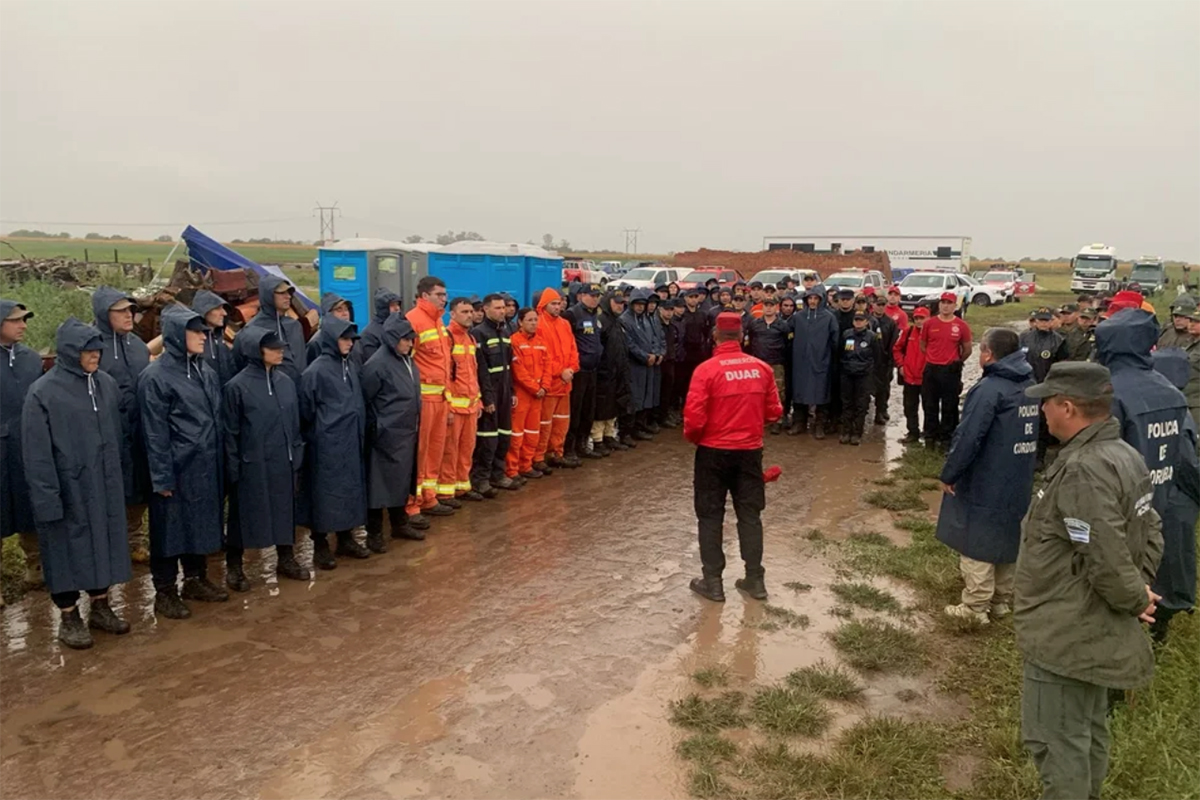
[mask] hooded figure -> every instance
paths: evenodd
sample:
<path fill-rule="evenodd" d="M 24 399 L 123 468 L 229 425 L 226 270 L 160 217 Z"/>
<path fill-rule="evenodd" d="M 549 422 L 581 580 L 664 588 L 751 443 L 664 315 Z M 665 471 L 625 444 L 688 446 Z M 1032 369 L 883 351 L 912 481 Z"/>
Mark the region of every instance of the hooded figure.
<path fill-rule="evenodd" d="M 401 356 L 395 349 L 400 340 L 415 338 L 413 327 L 401 312 L 389 315 L 382 327 L 382 345 L 363 367 L 362 386 L 366 408 L 367 474 L 368 509 L 403 509 L 409 497 L 416 494 L 417 444 L 421 412 L 420 376 L 411 356 Z"/>
<path fill-rule="evenodd" d="M 1158 638 L 1164 637 L 1171 615 L 1194 607 L 1196 586 L 1195 527 L 1200 508 L 1200 467 L 1197 462 L 1197 432 L 1189 413 L 1185 396 L 1153 367 L 1150 353 L 1159 336 L 1155 317 L 1137 308 L 1120 311 L 1096 327 L 1097 356 L 1100 363 L 1111 370 L 1114 399 L 1112 414 L 1121 425 L 1121 438 L 1141 454 L 1149 471 L 1154 489 L 1152 506 L 1162 519 L 1163 555 L 1152 589 L 1162 597 L 1153 630 Z"/>
<path fill-rule="evenodd" d="M 280 368 L 295 384 L 299 384 L 300 376 L 307 365 L 306 346 L 302 327 L 299 321 L 277 311 L 274 300 L 276 287 L 283 285 L 291 290 L 291 284 L 285 279 L 274 276 L 262 276 L 259 285 L 259 311 L 239 334 L 250 328 L 261 328 L 274 331 L 284 345 L 284 361 Z M 246 365 L 237 360 L 238 351 L 235 347 L 235 361 L 239 368 Z"/>
<path fill-rule="evenodd" d="M 203 359 L 217 376 L 219 386 L 224 387 L 237 373 L 232 350 L 225 342 L 225 325 L 217 328 L 210 328 L 206 335 L 207 339 Z M 228 305 L 225 300 L 213 292 L 206 290 L 202 290 L 196 293 L 190 308 L 202 317 L 206 317 L 209 312 L 224 305 L 228 310 Z"/>
<path fill-rule="evenodd" d="M 301 379 L 299 396 L 301 427 L 305 442 L 306 467 L 303 494 L 302 523 L 309 527 L 314 543 L 314 564 L 326 570 L 337 565 L 328 549 L 327 533 L 338 532 L 339 550 L 347 550 L 345 543 L 354 528 L 365 525 L 367 520 L 367 493 L 365 447 L 366 412 L 359 372 L 352 363 L 353 349 L 349 355 L 342 356 L 339 339 L 350 338 L 358 345 L 357 328 L 353 323 L 334 317 L 326 317 L 315 339 L 320 354 L 309 365 Z"/>
<path fill-rule="evenodd" d="M 22 412 L 29 389 L 42 375 L 42 360 L 39 354 L 19 341 L 8 345 L 0 344 L 0 537 L 7 537 L 16 533 L 32 534 L 35 529 L 23 462 L 21 424 Z M 16 310 L 26 311 L 24 305 L 12 300 L 0 299 L 0 321 L 6 319 Z M 26 319 L 33 314 L 26 312 Z"/>
<path fill-rule="evenodd" d="M 1030 503 L 1038 434 L 1038 403 L 1025 397 L 1024 389 L 1033 383 L 1033 370 L 1020 349 L 984 367 L 982 378 L 967 392 L 961 418 L 940 476 L 941 482 L 954 487 L 954 495 L 943 494 L 937 526 L 937 538 L 967 558 L 991 564 L 1015 564 L 1019 547 L 1021 521 Z"/>
<path fill-rule="evenodd" d="M 394 303 L 401 304 L 401 297 L 390 290 L 382 287 L 376 290 L 374 297 L 374 314 L 371 321 L 361 332 L 361 338 L 362 360 L 364 364 L 382 346 L 382 338 L 383 326 L 391 313 L 390 306 Z"/>
<path fill-rule="evenodd" d="M 296 478 L 303 464 L 303 443 L 300 433 L 299 405 L 295 383 L 279 368 L 268 365 L 262 351 L 281 348 L 282 343 L 272 331 L 253 327 L 237 336 L 238 359 L 246 365 L 224 388 L 223 427 L 226 471 L 230 500 L 227 533 L 227 585 L 236 591 L 246 591 L 250 587 L 241 569 L 244 549 L 278 548 L 278 575 L 305 581 L 310 575 L 295 562 L 293 550 L 295 531 L 294 511 Z"/>
<path fill-rule="evenodd" d="M 607 435 L 601 430 L 599 439 L 593 432 L 593 445 L 603 443 L 610 449 L 625 449 L 614 436 L 616 418 L 631 412 L 631 368 L 626 339 L 626 330 L 619 320 L 623 312 L 613 308 L 613 301 L 621 294 L 610 289 L 603 298 L 600 310 L 600 334 L 603 351 L 597 373 L 595 411 L 595 420 L 604 422 Z"/>
<path fill-rule="evenodd" d="M 329 321 L 338 318 L 329 313 L 340 304 L 346 304 L 352 321 L 354 316 L 353 305 L 339 295 L 333 292 L 327 292 L 322 295 L 320 305 L 320 324 L 322 328 Z M 318 358 L 321 353 L 318 328 L 306 346 L 306 355 L 307 363 L 310 364 Z M 363 346 L 356 333 L 355 342 L 350 354 L 350 363 L 360 368 L 365 360 Z"/>
<path fill-rule="evenodd" d="M 807 410 L 809 406 L 824 406 L 830 402 L 835 350 L 839 333 L 837 320 L 832 312 L 819 306 L 814 309 L 809 307 L 808 297 L 822 297 L 816 290 L 808 290 L 790 320 L 792 332 L 792 398 L 798 413 L 796 422 L 807 422 Z M 795 423 L 792 430 L 799 434 L 803 428 L 797 431 Z"/>
<path fill-rule="evenodd" d="M 164 353 L 142 372 L 138 385 L 138 399 L 151 476 L 150 516 L 151 566 L 156 592 L 156 610 L 172 618 L 185 618 L 191 615 L 175 590 L 180 561 L 185 572 L 183 598 L 217 602 L 229 599 L 227 593 L 207 580 L 205 555 L 221 547 L 224 497 L 221 422 L 221 392 L 215 372 L 205 364 L 204 355 L 188 353 L 187 331 L 207 331 L 202 317 L 182 305 L 171 305 L 162 312 Z"/>
<path fill-rule="evenodd" d="M 639 288 L 633 291 L 628 308 L 621 317 L 621 323 L 624 327 L 630 365 L 631 412 L 637 414 L 656 407 L 659 401 L 658 365 L 650 363 L 653 357 L 662 355 L 655 329 L 660 327 L 649 311 L 648 301 L 652 294 L 649 289 Z M 642 312 L 637 314 L 632 306 L 638 303 L 645 304 Z"/>
<path fill-rule="evenodd" d="M 30 388 L 21 418 L 24 463 L 47 587 L 59 609 L 72 610 L 81 642 L 64 641 L 72 646 L 87 647 L 92 643 L 74 608 L 80 590 L 87 590 L 95 597 L 103 597 L 109 587 L 130 580 L 131 568 L 127 539 L 121 457 L 122 434 L 119 389 L 115 379 L 99 370 L 89 374 L 80 363 L 81 352 L 102 350 L 101 333 L 71 316 L 59 327 L 56 337 L 57 364 Z M 120 620 L 122 628 L 111 632 L 126 632 L 129 626 Z M 70 626 L 64 613 L 64 626 Z"/>

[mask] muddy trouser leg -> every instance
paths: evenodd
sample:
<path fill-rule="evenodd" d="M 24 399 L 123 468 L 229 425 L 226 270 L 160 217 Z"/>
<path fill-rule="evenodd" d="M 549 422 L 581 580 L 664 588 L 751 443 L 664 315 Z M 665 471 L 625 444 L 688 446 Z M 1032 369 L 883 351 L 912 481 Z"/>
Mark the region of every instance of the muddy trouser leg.
<path fill-rule="evenodd" d="M 164 556 L 152 555 L 150 565 L 154 587 L 158 591 L 162 591 L 176 588 L 180 561 L 180 556 Z"/>
<path fill-rule="evenodd" d="M 807 427 L 809 419 L 809 405 L 794 405 L 794 411 L 793 422 L 803 429 Z"/>
<path fill-rule="evenodd" d="M 854 424 L 857 404 L 856 393 L 857 382 L 855 376 L 849 374 L 843 369 L 839 377 L 839 393 L 842 411 L 841 416 L 841 432 L 848 435 L 855 433 Z"/>
<path fill-rule="evenodd" d="M 736 516 L 740 551 L 744 562 L 746 577 L 762 577 L 765 573 L 762 563 L 763 549 L 763 530 L 761 514 L 765 507 L 765 485 L 762 466 L 762 449 L 733 451 L 729 455 L 733 471 L 731 493 Z"/>
<path fill-rule="evenodd" d="M 703 574 L 707 577 L 721 577 L 725 566 L 725 558 L 722 545 L 726 496 L 733 482 L 729 478 L 729 471 L 726 461 L 727 452 L 700 446 L 695 452 L 693 486 L 695 511 L 698 521 L 699 543 Z"/>
<path fill-rule="evenodd" d="M 904 411 L 906 420 L 907 433 L 913 437 L 919 436 L 921 431 L 920 426 L 919 410 L 921 401 L 921 386 L 904 383 L 903 390 Z"/>
<path fill-rule="evenodd" d="M 875 407 L 875 412 L 876 418 L 887 413 L 890 400 L 891 387 L 892 383 L 892 372 L 890 368 L 877 370 L 875 377 L 874 393 Z"/>
<path fill-rule="evenodd" d="M 581 372 L 574 375 L 570 397 L 570 418 L 567 436 L 564 445 L 564 453 L 569 454 L 584 454 L 594 419 L 597 374 L 593 372 Z"/>
<path fill-rule="evenodd" d="M 144 520 L 148 505 L 144 504 L 127 505 L 126 510 L 127 530 L 130 549 L 131 553 L 140 550 L 144 553 L 148 552 L 149 544 L 144 525 Z"/>
<path fill-rule="evenodd" d="M 437 483 L 448 432 L 448 420 L 449 406 L 442 395 L 422 397 L 420 425 L 418 436 L 418 481 L 417 494 L 408 505 L 408 514 L 417 514 L 423 509 L 431 508 L 437 504 Z"/>
<path fill-rule="evenodd" d="M 79 590 L 65 592 L 51 593 L 51 599 L 55 606 L 61 610 L 67 610 L 72 608 L 77 604 L 80 594 Z M 95 598 L 104 597 L 108 591 L 107 587 L 99 589 L 90 589 L 86 591 L 90 598 Z"/>
<path fill-rule="evenodd" d="M 1043 787 L 1043 798 L 1100 798 L 1099 790 L 1107 770 L 1109 739 L 1106 716 L 1108 697 L 1107 688 L 1058 675 L 1026 662 L 1024 666 L 1021 736 L 1039 772 Z"/>
<path fill-rule="evenodd" d="M 621 436 L 629 436 L 633 434 L 637 427 L 637 413 L 629 413 L 618 416 L 618 428 Z"/>
<path fill-rule="evenodd" d="M 595 420 L 592 425 L 590 431 L 590 436 L 593 443 L 598 443 L 602 441 L 604 437 L 604 433 L 607 421 L 603 420 Z"/>
<path fill-rule="evenodd" d="M 227 567 L 242 567 L 244 558 L 244 549 L 235 547 L 227 547 L 225 554 L 225 562 Z"/>
<path fill-rule="evenodd" d="M 995 599 L 997 578 L 995 565 L 960 555 L 960 572 L 965 583 L 961 595 L 961 603 L 975 612 L 987 613 Z"/>
<path fill-rule="evenodd" d="M 851 432 L 854 435 L 862 436 L 864 432 L 865 422 L 871 400 L 874 376 L 870 373 L 856 377 L 855 385 L 854 427 Z"/>

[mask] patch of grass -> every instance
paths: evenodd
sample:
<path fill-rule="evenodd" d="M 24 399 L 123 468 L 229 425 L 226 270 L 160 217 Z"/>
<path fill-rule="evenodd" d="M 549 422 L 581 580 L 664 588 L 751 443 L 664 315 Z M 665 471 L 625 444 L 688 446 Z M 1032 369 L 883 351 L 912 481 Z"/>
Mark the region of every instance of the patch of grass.
<path fill-rule="evenodd" d="M 924 535 L 933 536 L 936 531 L 936 524 L 924 518 L 912 516 L 903 516 L 893 522 L 894 527 L 914 533 L 919 533 Z"/>
<path fill-rule="evenodd" d="M 742 710 L 745 702 L 745 696 L 742 692 L 728 691 L 715 698 L 707 699 L 693 693 L 681 700 L 672 701 L 670 705 L 670 719 L 672 723 L 685 728 L 712 733 L 722 729 L 744 727 L 745 718 Z"/>
<path fill-rule="evenodd" d="M 3 593 L 4 601 L 8 603 L 16 602 L 24 595 L 25 583 L 26 560 L 24 552 L 20 546 L 18 536 L 14 535 L 2 540 L 2 561 L 0 561 L 0 589 Z"/>
<path fill-rule="evenodd" d="M 752 700 L 750 706 L 751 718 L 756 725 L 771 732 L 787 735 L 816 736 L 827 730 L 832 721 L 832 714 L 815 694 L 784 687 L 770 687 L 758 691 Z"/>
<path fill-rule="evenodd" d="M 730 797 L 732 793 L 727 783 L 721 779 L 714 764 L 709 761 L 698 766 L 693 770 L 690 781 L 689 789 L 692 796 L 698 798 L 715 800 Z"/>
<path fill-rule="evenodd" d="M 851 666 L 862 671 L 891 671 L 903 673 L 917 672 L 925 662 L 926 656 L 924 646 L 916 634 L 881 620 L 868 619 L 846 622 L 830 635 L 832 641 Z"/>
<path fill-rule="evenodd" d="M 818 542 L 826 541 L 826 537 L 820 529 L 813 528 L 808 530 L 803 534 L 803 538 L 809 541 Z"/>
<path fill-rule="evenodd" d="M 942 467 L 944 463 L 944 454 L 921 447 L 910 447 L 905 449 L 902 455 L 895 460 L 899 465 L 890 475 L 900 480 L 936 479 L 940 477 Z"/>
<path fill-rule="evenodd" d="M 836 606 L 829 609 L 829 615 L 839 618 L 848 619 L 853 617 L 853 610 L 844 606 Z"/>
<path fill-rule="evenodd" d="M 939 480 L 924 479 L 919 482 L 918 486 L 923 491 L 931 491 L 940 489 L 941 484 Z"/>
<path fill-rule="evenodd" d="M 832 593 L 839 599 L 845 603 L 876 611 L 898 614 L 902 613 L 903 609 L 896 597 L 890 593 L 863 582 L 833 584 L 831 588 Z"/>
<path fill-rule="evenodd" d="M 899 519 L 896 526 L 912 531 L 912 542 L 902 547 L 869 544 L 858 541 L 848 542 L 846 563 L 861 574 L 887 576 L 905 581 L 914 587 L 929 610 L 937 609 L 958 597 L 961 589 L 959 561 L 957 554 L 934 537 L 935 526 L 916 517 L 906 516 Z"/>
<path fill-rule="evenodd" d="M 763 608 L 765 613 L 777 620 L 779 624 L 785 625 L 789 627 L 794 627 L 807 628 L 810 624 L 810 620 L 808 616 L 803 614 L 799 614 L 789 609 L 769 604 L 764 604 Z"/>
<path fill-rule="evenodd" d="M 944 783 L 940 761 L 945 748 L 950 744 L 944 731 L 937 726 L 928 723 L 910 722 L 893 717 L 870 717 L 859 722 L 840 735 L 828 765 L 827 782 L 833 796 L 851 798 L 947 798 L 951 796 Z"/>
<path fill-rule="evenodd" d="M 703 687 L 708 688 L 727 685 L 729 672 L 728 668 L 724 666 L 714 666 L 703 668 L 693 672 L 691 676 L 693 681 Z"/>
<path fill-rule="evenodd" d="M 799 582 L 787 582 L 782 585 L 786 588 L 798 593 L 807 592 L 812 590 L 813 586 L 810 584 Z"/>
<path fill-rule="evenodd" d="M 888 487 L 893 486 L 898 482 L 898 478 L 890 475 L 871 480 L 871 483 L 875 485 Z"/>
<path fill-rule="evenodd" d="M 735 744 L 714 733 L 699 733 L 690 736 L 680 742 L 675 749 L 683 759 L 704 763 L 733 759 L 738 753 L 738 749 Z"/>
<path fill-rule="evenodd" d="M 750 627 L 767 632 L 776 632 L 782 629 L 778 623 L 770 620 L 766 620 Z"/>
<path fill-rule="evenodd" d="M 790 800 L 794 798 L 819 796 L 825 793 L 827 767 L 824 759 L 809 753 L 793 754 L 785 743 L 777 742 L 771 745 L 756 745 L 739 765 L 739 772 L 752 787 L 747 796 L 767 800 Z"/>
<path fill-rule="evenodd" d="M 877 532 L 869 532 L 857 531 L 850 534 L 847 538 L 851 541 L 863 544 L 883 546 L 893 546 L 893 542 L 885 536 Z"/>
<path fill-rule="evenodd" d="M 796 690 L 810 692 L 826 699 L 847 701 L 860 699 L 864 689 L 851 674 L 839 667 L 821 660 L 816 664 L 795 670 L 787 675 L 785 679 L 787 685 Z"/>
<path fill-rule="evenodd" d="M 863 498 L 867 504 L 890 511 L 926 510 L 927 506 L 924 500 L 920 496 L 919 490 L 914 484 L 906 484 L 895 488 L 874 490 L 865 494 Z"/>

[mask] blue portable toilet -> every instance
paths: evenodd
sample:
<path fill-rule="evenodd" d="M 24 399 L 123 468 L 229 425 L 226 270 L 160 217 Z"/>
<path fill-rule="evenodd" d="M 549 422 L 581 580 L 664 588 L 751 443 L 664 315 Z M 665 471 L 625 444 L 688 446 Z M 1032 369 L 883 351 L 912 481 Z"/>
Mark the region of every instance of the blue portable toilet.
<path fill-rule="evenodd" d="M 429 253 L 428 274 L 441 278 L 446 283 L 449 298 L 476 295 L 481 298 L 491 293 L 506 292 L 515 298 L 519 305 L 534 304 L 543 289 L 547 287 L 560 288 L 562 281 L 562 257 L 534 245 L 477 241 L 463 241 L 441 247 Z"/>
<path fill-rule="evenodd" d="M 353 307 L 354 322 L 361 328 L 370 323 L 374 311 L 372 299 L 377 288 L 385 287 L 401 296 L 406 310 L 414 304 L 416 282 L 427 273 L 429 253 L 438 249 L 438 245 L 430 243 L 408 243 L 369 238 L 345 239 L 319 248 L 318 263 L 320 293 L 334 292 L 349 301 Z"/>

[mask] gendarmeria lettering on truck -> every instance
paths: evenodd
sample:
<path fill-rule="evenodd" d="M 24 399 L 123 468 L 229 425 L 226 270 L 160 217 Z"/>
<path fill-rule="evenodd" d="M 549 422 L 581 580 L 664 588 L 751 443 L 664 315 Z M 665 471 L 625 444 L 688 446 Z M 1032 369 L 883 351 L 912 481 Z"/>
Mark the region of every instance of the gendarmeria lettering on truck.
<path fill-rule="evenodd" d="M 1169 420 L 1162 422 L 1152 422 L 1147 424 L 1146 434 L 1148 440 L 1162 439 L 1179 436 L 1180 430 L 1178 420 Z M 1149 469 L 1151 482 L 1155 486 L 1173 481 L 1173 465 L 1167 465 Z M 1169 444 L 1158 444 L 1158 460 L 1160 464 L 1168 458 Z"/>
<path fill-rule="evenodd" d="M 1014 444 L 1013 453 L 1017 455 L 1036 453 L 1037 447 L 1035 422 L 1030 421 L 1024 423 L 1023 436 L 1033 437 L 1027 441 L 1020 441 Z M 1039 415 L 1039 404 L 1019 405 L 1018 412 L 1019 417 L 1027 419 L 1037 419 Z"/>

